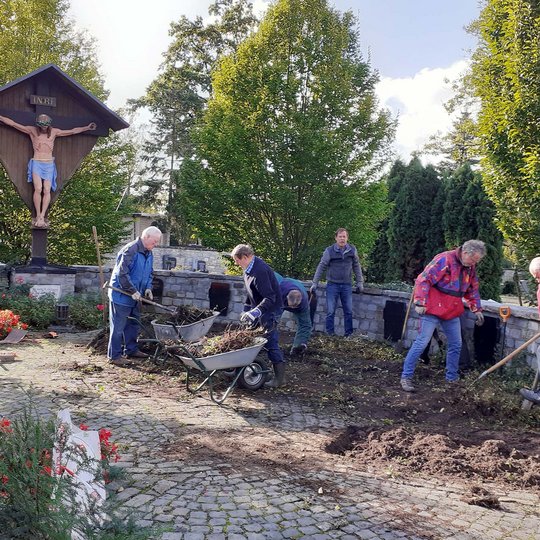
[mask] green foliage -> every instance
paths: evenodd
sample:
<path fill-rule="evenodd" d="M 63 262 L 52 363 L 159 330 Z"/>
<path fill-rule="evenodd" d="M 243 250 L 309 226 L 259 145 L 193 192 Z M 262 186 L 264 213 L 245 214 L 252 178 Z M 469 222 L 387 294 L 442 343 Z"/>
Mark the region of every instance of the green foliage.
<path fill-rule="evenodd" d="M 370 256 L 369 280 L 380 282 L 395 280 L 412 283 L 423 268 L 437 253 L 458 247 L 468 239 L 480 239 L 486 243 L 487 254 L 477 268 L 480 281 L 481 298 L 499 300 L 503 258 L 502 249 L 502 236 L 495 224 L 495 208 L 484 191 L 479 173 L 474 173 L 468 162 L 452 173 L 445 171 L 445 177 L 441 181 L 433 167 L 423 167 L 416 157 L 407 167 L 399 161 L 394 164 L 387 179 L 389 203 L 392 205 L 388 219 L 381 223 L 379 237 Z"/>
<path fill-rule="evenodd" d="M 69 322 L 79 329 L 90 330 L 99 328 L 103 326 L 103 305 L 99 296 L 93 296 L 87 297 L 79 295 L 67 296 L 62 298 L 62 302 L 69 305 Z"/>
<path fill-rule="evenodd" d="M 191 238 L 191 231 L 186 221 L 178 194 L 179 174 L 171 172 L 175 169 L 175 164 L 191 157 L 195 151 L 191 135 L 192 128 L 204 110 L 211 90 L 211 72 L 222 55 L 233 53 L 241 42 L 253 31 L 257 22 L 252 10 L 252 4 L 247 0 L 216 0 L 209 7 L 209 19 L 198 17 L 192 21 L 184 16 L 170 26 L 171 44 L 165 55 L 161 73 L 150 85 L 145 96 L 131 102 L 133 109 L 148 107 L 155 117 L 152 136 L 143 146 L 143 168 L 144 180 L 139 187 L 145 204 L 151 203 L 160 208 L 165 200 L 169 214 L 172 236 L 185 243 Z"/>
<path fill-rule="evenodd" d="M 502 236 L 495 224 L 495 209 L 493 204 L 488 198 L 483 187 L 480 174 L 473 172 L 469 164 L 465 164 L 453 173 L 448 180 L 448 195 L 445 205 L 444 221 L 446 225 L 445 232 L 448 248 L 457 247 L 467 240 L 472 239 L 478 239 L 484 241 L 488 252 L 477 267 L 480 284 L 480 293 L 482 298 L 487 299 L 500 300 L 500 286 L 503 269 Z"/>
<path fill-rule="evenodd" d="M 137 521 L 141 517 L 135 512 L 126 517 L 114 499 L 114 495 L 96 512 L 92 507 L 85 512 L 81 511 L 80 505 L 76 500 L 76 487 L 74 479 L 68 471 L 61 474 L 53 470 L 52 452 L 55 444 L 75 462 L 78 470 L 96 470 L 96 461 L 72 447 L 63 446 L 64 439 L 57 436 L 59 432 L 54 420 L 42 418 L 33 405 L 31 394 L 20 415 L 12 419 L 0 418 L 0 532 L 9 531 L 11 540 L 70 540 L 74 530 L 89 540 L 144 540 L 157 537 L 158 529 L 144 527 Z M 110 470 L 109 460 L 116 456 L 116 445 L 109 441 L 110 431 L 102 428 L 99 432 L 102 455 L 106 456 L 101 461 L 103 474 Z M 64 438 L 69 434 L 64 430 Z"/>
<path fill-rule="evenodd" d="M 31 296 L 28 291 L 28 287 L 20 286 L 12 289 L 8 292 L 2 294 L 0 298 L 0 309 L 8 309 L 19 315 L 21 320 L 34 329 L 42 329 L 47 327 L 55 320 L 56 312 L 56 298 L 49 294 L 38 297 Z"/>
<path fill-rule="evenodd" d="M 423 167 L 419 159 L 414 157 L 406 168 L 400 162 L 392 169 L 391 174 L 396 174 L 397 178 L 389 177 L 388 183 L 393 185 L 392 192 L 394 197 L 388 221 L 388 228 L 387 233 L 389 248 L 387 258 L 387 270 L 384 281 L 404 281 L 411 284 L 423 268 L 428 260 L 427 250 L 432 248 L 433 241 L 428 242 L 432 217 L 432 206 L 441 188 L 441 182 L 435 169 L 431 166 Z"/>
<path fill-rule="evenodd" d="M 475 93 L 481 102 L 478 124 L 485 158 L 483 162 L 483 178 L 486 189 L 497 210 L 497 222 L 504 235 L 517 249 L 518 256 L 522 261 L 537 255 L 540 251 L 540 192 L 538 188 L 540 179 L 540 94 L 538 90 L 540 83 L 540 6 L 536 0 L 487 0 L 478 20 L 472 27 L 479 40 L 479 45 L 474 53 L 470 80 Z"/>
<path fill-rule="evenodd" d="M 184 162 L 181 172 L 180 208 L 206 244 L 219 249 L 227 249 L 241 241 L 247 241 L 280 272 L 294 276 L 310 276 L 324 248 L 331 242 L 338 226 L 348 227 L 352 242 L 365 254 L 375 241 L 377 224 L 385 213 L 385 187 L 373 182 L 386 158 L 386 150 L 393 133 L 393 124 L 387 112 L 378 110 L 375 94 L 376 75 L 361 57 L 352 13 L 341 14 L 330 8 L 325 0 L 280 0 L 269 9 L 257 32 L 242 43 L 235 54 L 222 59 L 212 78 L 213 92 L 203 119 L 198 125 L 194 140 L 197 146 L 197 155 Z"/>
<path fill-rule="evenodd" d="M 430 138 L 429 143 L 423 148 L 422 153 L 433 155 L 445 156 L 439 164 L 440 167 L 454 169 L 466 163 L 473 164 L 479 163 L 481 150 L 477 124 L 469 110 L 461 111 L 457 119 L 453 121 L 452 127 L 448 133 L 444 134 L 438 133 Z M 450 110 L 451 106 L 446 108 Z"/>
<path fill-rule="evenodd" d="M 2 481 L 0 488 L 0 530 L 10 531 L 10 538 L 19 539 L 69 540 L 71 536 L 70 532 L 77 519 L 64 503 L 74 501 L 74 491 L 68 474 L 65 479 L 51 475 L 52 455 L 55 428 L 53 420 L 47 421 L 35 416 L 35 411 L 25 409 L 22 416 L 10 422 L 6 419 L 0 420 L 0 477 Z"/>
<path fill-rule="evenodd" d="M 105 140 L 101 139 L 62 192 L 57 202 L 51 206 L 50 217 L 52 226 L 49 232 L 48 258 L 52 263 L 85 264 L 95 263 L 96 257 L 91 234 L 92 224 L 97 226 L 105 251 L 113 248 L 124 235 L 123 215 L 115 211 L 124 188 L 128 184 L 133 158 L 133 145 L 121 142 L 117 135 Z M 97 97 L 104 100 L 107 96 L 95 59 L 94 42 L 84 34 L 74 32 L 66 15 L 70 3 L 66 0 L 14 0 L 0 3 L 0 84 L 6 83 L 50 62 L 55 63 Z M 2 236 L 0 247 L 0 260 L 5 262 L 26 263 L 29 259 L 31 242 L 30 213 L 0 166 L 0 229 Z M 126 213 L 131 208 L 123 208 Z"/>

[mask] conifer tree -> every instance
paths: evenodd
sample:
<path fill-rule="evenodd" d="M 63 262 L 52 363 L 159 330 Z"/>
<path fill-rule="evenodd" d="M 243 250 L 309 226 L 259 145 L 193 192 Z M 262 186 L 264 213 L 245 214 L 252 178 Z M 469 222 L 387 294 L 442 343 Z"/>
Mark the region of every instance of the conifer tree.
<path fill-rule="evenodd" d="M 416 156 L 405 169 L 404 174 L 395 197 L 389 219 L 388 237 L 389 245 L 388 262 L 389 270 L 386 278 L 412 283 L 427 262 L 427 250 L 431 247 L 428 241 L 429 232 L 432 218 L 431 211 L 441 185 L 437 171 L 431 165 L 424 167 Z"/>

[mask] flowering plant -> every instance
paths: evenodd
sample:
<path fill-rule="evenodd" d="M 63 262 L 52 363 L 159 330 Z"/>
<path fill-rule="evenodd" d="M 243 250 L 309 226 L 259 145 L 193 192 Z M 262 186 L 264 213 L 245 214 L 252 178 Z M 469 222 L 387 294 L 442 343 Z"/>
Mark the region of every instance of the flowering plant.
<path fill-rule="evenodd" d="M 106 484 L 110 482 L 110 471 L 112 462 L 117 463 L 121 457 L 118 451 L 119 448 L 117 444 L 110 441 L 110 438 L 112 434 L 110 430 L 103 428 L 98 431 L 100 443 L 102 474 L 103 472 L 103 478 Z M 86 424 L 80 424 L 80 429 L 84 431 L 89 429 Z"/>
<path fill-rule="evenodd" d="M 14 313 L 10 310 L 6 309 L 4 310 L 0 310 L 0 338 L 4 338 L 15 328 L 23 329 L 27 330 L 28 326 L 27 324 L 20 321 L 20 316 Z"/>

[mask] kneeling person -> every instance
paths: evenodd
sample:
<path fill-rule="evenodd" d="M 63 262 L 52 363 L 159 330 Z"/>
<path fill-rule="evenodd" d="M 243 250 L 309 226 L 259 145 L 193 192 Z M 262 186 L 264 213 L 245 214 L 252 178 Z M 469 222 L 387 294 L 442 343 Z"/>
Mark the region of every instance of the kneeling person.
<path fill-rule="evenodd" d="M 292 313 L 297 323 L 297 328 L 293 343 L 290 352 L 291 355 L 303 355 L 307 349 L 307 343 L 311 337 L 312 329 L 312 325 L 310 313 L 310 308 L 307 291 L 304 286 L 300 281 L 290 278 L 285 278 L 276 272 L 276 277 L 278 281 L 280 288 L 284 310 Z"/>

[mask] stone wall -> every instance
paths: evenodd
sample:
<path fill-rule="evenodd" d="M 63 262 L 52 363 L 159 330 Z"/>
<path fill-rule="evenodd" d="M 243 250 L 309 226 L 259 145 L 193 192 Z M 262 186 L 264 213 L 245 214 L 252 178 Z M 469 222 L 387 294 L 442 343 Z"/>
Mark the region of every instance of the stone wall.
<path fill-rule="evenodd" d="M 154 267 L 157 269 L 167 269 L 165 263 L 167 258 L 174 258 L 176 263 L 175 269 L 178 271 L 201 271 L 213 274 L 225 274 L 225 265 L 221 253 L 217 251 L 204 247 L 192 246 L 160 246 L 153 249 L 154 259 Z"/>
<path fill-rule="evenodd" d="M 207 309 L 215 306 L 210 306 L 209 293 L 212 284 L 220 284 L 231 292 L 227 314 L 217 319 L 223 321 L 238 321 L 246 295 L 241 277 L 218 274 L 207 274 L 195 272 L 162 271 L 156 270 L 155 275 L 157 285 L 162 285 L 162 294 L 155 299 L 167 307 L 187 304 Z M 366 288 L 363 294 L 353 296 L 354 327 L 356 333 L 377 341 L 385 340 L 385 325 L 383 313 L 389 301 L 400 303 L 404 313 L 410 297 L 408 293 L 370 288 Z M 530 308 L 511 306 L 512 313 L 507 323 L 504 355 L 507 354 L 525 342 L 536 333 L 540 332 L 540 323 L 536 308 Z M 75 291 L 80 293 L 95 292 L 99 291 L 99 275 L 96 267 L 80 267 L 75 267 L 77 271 L 76 278 Z M 315 331 L 324 331 L 325 323 L 325 288 L 323 284 L 318 290 L 318 308 L 315 318 Z M 407 325 L 404 341 L 405 348 L 409 348 L 417 334 L 419 319 L 413 308 Z M 499 319 L 498 311 L 500 306 L 497 302 L 485 301 L 483 305 L 486 318 Z M 463 318 L 465 333 L 468 340 L 472 339 L 475 317 L 467 310 Z M 291 314 L 286 312 L 282 319 L 282 327 L 293 330 L 295 325 Z M 336 314 L 336 332 L 343 334 L 343 314 L 339 307 Z M 527 360 L 532 365 L 536 360 L 535 353 L 538 345 L 534 344 L 527 349 Z M 106 271 L 106 280 L 111 272 Z"/>

